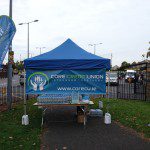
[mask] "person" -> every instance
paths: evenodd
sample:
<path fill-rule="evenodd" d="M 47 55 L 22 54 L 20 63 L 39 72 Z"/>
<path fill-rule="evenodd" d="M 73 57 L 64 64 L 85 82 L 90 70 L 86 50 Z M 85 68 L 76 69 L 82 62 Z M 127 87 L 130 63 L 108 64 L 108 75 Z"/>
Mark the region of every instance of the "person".
<path fill-rule="evenodd" d="M 143 73 L 141 73 L 140 78 L 140 83 L 143 84 L 144 77 Z"/>
<path fill-rule="evenodd" d="M 135 75 L 135 82 L 138 82 L 139 76 L 136 72 Z"/>
<path fill-rule="evenodd" d="M 143 72 L 141 75 L 141 79 L 143 82 L 144 77 Z"/>

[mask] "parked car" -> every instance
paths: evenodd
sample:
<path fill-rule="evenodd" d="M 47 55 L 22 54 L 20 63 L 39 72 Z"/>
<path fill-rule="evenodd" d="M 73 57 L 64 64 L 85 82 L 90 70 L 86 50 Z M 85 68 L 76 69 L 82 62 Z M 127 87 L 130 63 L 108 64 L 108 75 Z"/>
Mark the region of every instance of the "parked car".
<path fill-rule="evenodd" d="M 127 70 L 126 73 L 125 78 L 125 82 L 127 82 L 131 83 L 135 81 L 136 71 L 134 70 Z"/>
<path fill-rule="evenodd" d="M 24 85 L 24 79 L 25 75 L 26 74 L 22 73 L 20 75 L 20 85 Z"/>
<path fill-rule="evenodd" d="M 110 85 L 118 85 L 118 76 L 117 72 L 110 72 L 109 76 L 110 74 Z M 109 80 L 108 75 L 108 71 L 106 74 L 106 84 L 108 84 Z"/>

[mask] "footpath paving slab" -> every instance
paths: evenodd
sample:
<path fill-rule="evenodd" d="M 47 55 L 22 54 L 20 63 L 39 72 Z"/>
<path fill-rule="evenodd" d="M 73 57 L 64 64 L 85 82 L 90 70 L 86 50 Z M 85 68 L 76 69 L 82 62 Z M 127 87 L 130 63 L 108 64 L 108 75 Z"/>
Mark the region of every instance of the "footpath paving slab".
<path fill-rule="evenodd" d="M 109 125 L 105 125 L 103 119 L 104 118 L 93 117 L 89 117 L 88 120 L 87 124 L 85 127 L 81 124 L 78 124 L 76 121 L 75 112 L 75 108 L 71 107 L 69 108 L 59 107 L 52 110 L 47 110 L 45 117 L 44 132 L 41 138 L 42 142 L 41 149 L 44 150 L 66 150 L 64 149 L 71 150 L 150 150 L 150 142 L 145 140 L 144 140 L 137 135 L 133 133 L 126 130 L 125 130 L 115 123 L 113 123 Z"/>

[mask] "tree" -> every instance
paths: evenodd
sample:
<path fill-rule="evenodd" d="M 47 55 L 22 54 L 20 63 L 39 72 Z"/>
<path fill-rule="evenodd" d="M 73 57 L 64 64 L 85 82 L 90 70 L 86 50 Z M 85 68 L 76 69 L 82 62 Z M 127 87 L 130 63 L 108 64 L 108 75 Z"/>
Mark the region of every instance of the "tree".
<path fill-rule="evenodd" d="M 15 64 L 16 69 L 19 70 L 23 70 L 24 66 L 23 65 L 23 61 L 18 62 L 18 60 Z"/>
<path fill-rule="evenodd" d="M 149 58 L 150 56 L 150 46 L 147 53 L 147 58 Z M 150 45 L 150 42 L 149 43 Z"/>
<path fill-rule="evenodd" d="M 132 64 L 133 65 L 135 65 L 136 64 L 135 60 Z"/>
<path fill-rule="evenodd" d="M 125 71 L 123 70 L 127 69 L 130 65 L 131 64 L 125 61 L 123 61 L 119 69 L 120 70 Z"/>

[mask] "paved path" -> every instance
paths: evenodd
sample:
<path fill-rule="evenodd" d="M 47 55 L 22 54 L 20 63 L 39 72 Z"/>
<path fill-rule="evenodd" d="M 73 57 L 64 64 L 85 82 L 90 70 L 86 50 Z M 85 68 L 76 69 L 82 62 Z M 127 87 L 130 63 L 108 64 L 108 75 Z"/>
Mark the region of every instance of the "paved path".
<path fill-rule="evenodd" d="M 150 142 L 141 139 L 141 138 L 134 134 L 124 130 L 114 123 L 110 125 L 105 125 L 103 122 L 103 118 L 88 118 L 88 122 L 85 128 L 82 124 L 78 124 L 76 123 L 75 114 L 75 109 L 71 108 L 57 108 L 53 110 L 52 111 L 48 110 L 45 116 L 45 131 L 42 136 L 42 144 L 43 142 L 41 149 L 44 150 L 61 150 L 65 149 L 70 150 L 150 150 Z"/>

